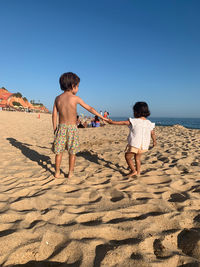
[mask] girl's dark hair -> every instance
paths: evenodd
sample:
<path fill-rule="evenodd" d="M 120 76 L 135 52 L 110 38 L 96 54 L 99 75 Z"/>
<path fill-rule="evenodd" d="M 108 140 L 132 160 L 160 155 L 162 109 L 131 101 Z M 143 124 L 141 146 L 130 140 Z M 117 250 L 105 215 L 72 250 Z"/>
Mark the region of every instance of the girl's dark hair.
<path fill-rule="evenodd" d="M 80 82 L 80 78 L 75 74 L 71 72 L 67 72 L 67 73 L 62 74 L 60 77 L 59 81 L 61 90 L 65 91 L 69 91 L 73 89 L 73 87 L 78 85 Z"/>
<path fill-rule="evenodd" d="M 133 107 L 134 117 L 137 118 L 142 117 L 146 117 L 150 116 L 150 112 L 148 106 L 146 102 L 136 102 L 134 106 Z"/>

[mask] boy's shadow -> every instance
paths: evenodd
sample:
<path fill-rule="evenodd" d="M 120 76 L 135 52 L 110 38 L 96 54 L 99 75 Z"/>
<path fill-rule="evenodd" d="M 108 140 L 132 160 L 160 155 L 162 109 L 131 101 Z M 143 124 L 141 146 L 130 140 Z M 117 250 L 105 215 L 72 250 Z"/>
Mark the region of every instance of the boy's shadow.
<path fill-rule="evenodd" d="M 51 167 L 55 168 L 55 165 L 51 163 L 51 160 L 49 156 L 47 156 L 40 154 L 36 151 L 32 149 L 28 148 L 33 145 L 25 143 L 20 142 L 13 138 L 7 138 L 7 139 L 10 143 L 10 144 L 18 149 L 20 149 L 23 155 L 28 158 L 32 161 L 37 162 L 37 164 L 43 168 L 47 171 L 49 171 L 53 176 L 54 174 L 54 172 L 47 166 L 48 164 L 52 166 Z M 82 152 L 77 153 L 77 157 L 82 157 L 91 162 L 93 162 L 97 164 L 101 164 L 98 162 L 104 162 L 105 164 L 104 166 L 109 168 L 115 171 L 117 171 L 123 175 L 127 175 L 124 172 L 119 169 L 121 167 L 117 164 L 114 165 L 111 161 L 106 161 L 105 159 L 101 158 L 96 154 L 92 153 L 88 151 L 84 151 Z M 64 173 L 61 169 L 61 173 L 63 173 L 64 175 Z"/>
<path fill-rule="evenodd" d="M 22 143 L 13 138 L 7 138 L 7 139 L 10 143 L 13 146 L 20 150 L 21 150 L 22 154 L 28 158 L 32 161 L 37 162 L 39 166 L 40 166 L 43 168 L 47 171 L 49 171 L 53 176 L 54 174 L 54 172 L 46 165 L 49 164 L 53 167 L 55 166 L 52 164 L 49 156 L 42 155 L 38 153 L 38 152 L 34 150 L 29 148 L 29 147 L 33 145 Z"/>
<path fill-rule="evenodd" d="M 91 151 L 82 151 L 84 152 L 79 152 L 75 155 L 77 155 L 77 157 L 82 157 L 89 161 L 93 162 L 97 164 L 101 164 L 98 162 L 102 162 L 106 164 L 104 166 L 109 168 L 115 171 L 118 171 L 120 174 L 125 175 L 127 174 L 125 173 L 124 172 L 120 170 L 120 168 L 119 164 L 114 164 L 110 161 L 104 160 L 106 159 L 100 158 L 97 154 L 93 153 L 89 152 Z"/>

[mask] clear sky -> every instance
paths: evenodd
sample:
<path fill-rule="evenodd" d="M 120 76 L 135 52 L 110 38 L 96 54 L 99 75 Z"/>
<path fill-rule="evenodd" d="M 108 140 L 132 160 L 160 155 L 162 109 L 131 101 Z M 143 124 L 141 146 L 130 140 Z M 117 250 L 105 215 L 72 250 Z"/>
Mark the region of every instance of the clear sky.
<path fill-rule="evenodd" d="M 21 92 L 29 101 L 33 99 L 42 102 L 51 110 L 56 95 L 62 92 L 59 87 L 59 78 L 62 73 L 70 71 L 75 72 L 81 79 L 78 95 L 87 103 L 99 111 L 109 110 L 111 116 L 130 116 L 132 112 L 132 105 L 137 101 L 146 101 L 149 105 L 153 117 L 200 117 L 200 1 L 196 0 L 62 0 L 0 0 L 1 21 L 0 26 L 1 37 L 0 42 L 0 85 L 12 92 Z"/>

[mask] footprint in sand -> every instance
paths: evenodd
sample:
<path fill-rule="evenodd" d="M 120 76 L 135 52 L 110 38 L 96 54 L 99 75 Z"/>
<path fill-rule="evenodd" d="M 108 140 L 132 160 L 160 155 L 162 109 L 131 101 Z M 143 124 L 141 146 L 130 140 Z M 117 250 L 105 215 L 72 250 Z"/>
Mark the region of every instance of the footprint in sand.
<path fill-rule="evenodd" d="M 197 162 L 193 162 L 192 161 L 191 166 L 199 166 L 199 163 Z"/>
<path fill-rule="evenodd" d="M 77 217 L 79 218 L 76 218 L 76 222 L 87 226 L 93 226 L 101 224 L 102 220 L 101 221 L 102 215 L 101 213 L 91 213 L 89 214 L 83 214 Z"/>
<path fill-rule="evenodd" d="M 113 189 L 110 194 L 111 195 L 111 199 L 109 199 L 113 202 L 116 202 L 122 200 L 124 198 L 124 194 L 121 192 L 115 189 Z"/>
<path fill-rule="evenodd" d="M 142 177 L 140 178 L 143 183 L 146 184 L 150 184 L 148 185 L 155 184 L 160 184 L 167 183 L 171 182 L 171 181 L 170 177 L 164 176 L 152 176 L 148 177 Z"/>
<path fill-rule="evenodd" d="M 158 160 L 163 162 L 164 163 L 168 163 L 169 162 L 169 158 L 168 157 L 160 156 L 162 157 L 158 157 Z"/>
<path fill-rule="evenodd" d="M 178 248 L 182 250 L 183 253 L 191 257 L 191 256 L 199 260 L 200 258 L 200 253 L 199 255 L 200 247 L 200 235 L 199 231 L 192 229 L 184 229 L 184 230 L 180 232 L 180 233 L 177 237 L 177 242 Z"/>
<path fill-rule="evenodd" d="M 173 193 L 175 194 L 171 194 L 170 199 L 167 201 L 172 202 L 183 202 L 187 200 L 188 198 L 189 200 L 189 198 L 188 194 L 184 193 Z"/>

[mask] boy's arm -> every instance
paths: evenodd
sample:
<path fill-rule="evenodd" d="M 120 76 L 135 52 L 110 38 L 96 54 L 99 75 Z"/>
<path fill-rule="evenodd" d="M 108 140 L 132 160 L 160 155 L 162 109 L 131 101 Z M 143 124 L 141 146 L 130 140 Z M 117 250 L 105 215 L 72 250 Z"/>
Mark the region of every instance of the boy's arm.
<path fill-rule="evenodd" d="M 106 121 L 109 121 L 107 120 L 109 119 L 105 118 L 92 107 L 85 103 L 81 98 L 77 96 L 78 102 L 76 103 L 80 104 L 80 105 L 91 113 L 95 115 L 96 115 L 102 119 Z"/>
<path fill-rule="evenodd" d="M 110 118 L 108 122 L 110 123 L 108 124 L 121 125 L 130 125 L 130 121 L 129 120 L 125 121 L 112 121 Z"/>
<path fill-rule="evenodd" d="M 55 100 L 53 108 L 52 117 L 52 121 L 54 133 L 55 133 L 57 126 L 57 115 L 58 113 L 56 105 L 56 100 Z"/>
<path fill-rule="evenodd" d="M 153 141 L 153 146 L 155 146 L 157 144 L 156 140 L 156 136 L 154 131 L 152 129 L 151 133 L 151 137 Z"/>

